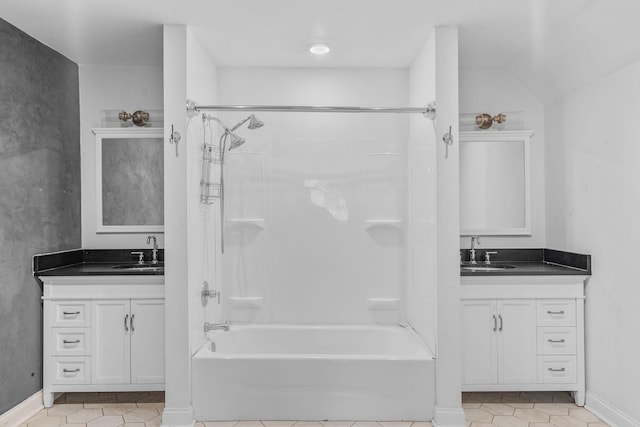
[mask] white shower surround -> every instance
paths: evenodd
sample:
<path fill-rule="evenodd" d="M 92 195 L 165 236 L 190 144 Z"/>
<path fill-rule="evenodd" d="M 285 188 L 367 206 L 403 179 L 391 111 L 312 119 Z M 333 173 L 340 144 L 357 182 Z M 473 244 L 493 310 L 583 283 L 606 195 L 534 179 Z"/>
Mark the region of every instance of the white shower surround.
<path fill-rule="evenodd" d="M 362 230 L 374 225 L 373 233 L 402 230 L 406 238 L 403 242 L 404 255 L 397 258 L 396 267 L 384 271 L 400 279 L 391 286 L 377 276 L 375 281 L 340 279 L 339 284 L 327 281 L 302 289 L 294 283 L 259 294 L 251 286 L 261 282 L 247 282 L 247 296 L 225 293 L 221 306 L 211 303 L 203 310 L 198 296 L 203 277 L 216 288 L 229 285 L 222 277 L 219 263 L 212 273 L 204 274 L 198 263 L 206 259 L 201 250 L 207 239 L 200 231 L 208 216 L 193 220 L 200 210 L 196 191 L 186 197 L 192 203 L 184 210 L 186 177 L 197 177 L 199 165 L 191 155 L 185 156 L 184 143 L 165 151 L 166 176 L 177 177 L 165 182 L 165 218 L 168 247 L 165 256 L 171 267 L 165 277 L 167 311 L 173 320 L 167 324 L 166 361 L 173 368 L 167 372 L 165 408 L 163 412 L 163 426 L 191 425 L 194 419 L 193 402 L 199 397 L 192 386 L 193 353 L 203 343 L 202 320 L 221 321 L 231 305 L 246 307 L 263 317 L 259 321 L 263 323 L 283 323 L 285 315 L 278 319 L 276 312 L 293 317 L 304 316 L 300 323 L 322 323 L 303 319 L 318 318 L 324 309 L 329 316 L 338 308 L 339 318 L 328 320 L 334 324 L 375 323 L 374 314 L 382 314 L 386 321 L 407 319 L 436 352 L 435 379 L 428 382 L 431 388 L 435 382 L 435 395 L 424 395 L 425 404 L 431 406 L 437 401 L 433 413 L 434 422 L 440 425 L 464 426 L 464 414 L 460 406 L 458 312 L 459 273 L 456 258 L 448 255 L 457 251 L 457 213 L 457 146 L 450 148 L 448 160 L 437 139 L 453 124 L 457 136 L 457 28 L 435 29 L 409 70 L 321 69 L 313 77 L 310 69 L 242 69 L 231 71 L 240 85 L 250 83 L 255 74 L 266 78 L 257 82 L 257 90 L 236 91 L 245 98 L 232 103 L 225 92 L 230 82 L 227 78 L 216 78 L 216 66 L 185 26 L 165 26 L 165 116 L 183 135 L 187 135 L 184 107 L 179 111 L 186 98 L 205 104 L 240 103 L 263 104 L 417 105 L 438 99 L 438 121 L 431 123 L 420 117 L 410 119 L 408 136 L 406 123 L 395 128 L 393 143 L 407 150 L 406 141 L 419 152 L 374 149 L 363 154 L 391 152 L 404 156 L 402 163 L 408 164 L 408 206 L 403 207 L 408 217 L 371 224 L 367 218 L 359 222 Z M 346 124 L 363 129 L 377 137 L 384 120 L 364 124 L 359 114 L 346 117 L 327 115 L 323 120 L 327 125 L 305 135 L 296 131 L 306 129 L 306 121 L 270 122 L 270 127 L 288 131 L 278 137 L 325 138 Z M 268 236 L 277 237 L 280 245 L 284 245 L 269 222 L 268 218 L 235 217 L 237 225 L 255 235 L 263 236 L 256 243 Z M 185 56 L 212 63 L 213 70 L 183 65 Z M 325 253 L 337 248 L 343 251 L 359 251 L 334 242 Z M 279 85 L 269 86 L 269 76 L 284 76 Z M 364 265 L 383 268 L 375 256 Z M 335 78 L 342 72 L 353 75 L 348 81 Z M 399 78 L 376 83 L 396 71 Z M 367 271 L 376 275 L 353 264 L 348 273 Z M 288 261 L 279 268 L 304 267 Z M 257 267 L 268 279 L 272 269 Z M 348 310 L 355 297 L 358 301 L 354 312 Z M 289 291 L 297 292 L 296 299 L 289 298 Z M 355 218 L 355 211 L 349 209 L 349 218 Z M 252 131 L 251 142 L 259 140 Z M 186 276 L 189 293 L 184 293 Z M 266 246 L 267 252 L 280 249 Z M 383 290 L 396 290 L 382 296 Z M 182 88 L 189 81 L 187 94 Z M 427 179 L 428 186 L 417 186 Z M 272 166 L 266 161 L 264 171 Z M 209 89 L 210 81 L 217 87 Z M 185 354 L 186 345 L 192 350 Z M 297 102 L 302 95 L 305 102 Z M 294 299 L 305 304 L 294 304 Z"/>
<path fill-rule="evenodd" d="M 246 325 L 234 326 L 228 331 L 209 332 L 209 339 L 193 357 L 192 369 L 193 405 L 196 419 L 205 421 L 244 420 L 375 420 L 379 421 L 420 420 L 431 420 L 434 412 L 435 361 L 432 353 L 412 328 L 400 326 L 350 325 Z"/>
<path fill-rule="evenodd" d="M 248 141 L 225 157 L 225 253 L 219 262 L 223 270 L 223 318 L 232 322 L 307 324 L 354 324 L 401 321 L 406 268 L 407 143 L 409 136 L 409 115 L 358 113 L 289 113 L 255 112 L 266 125 L 258 130 L 240 129 L 236 131 Z M 407 69 L 292 69 L 218 68 L 219 104 L 291 105 L 322 104 L 373 106 L 408 106 L 409 82 Z M 225 123 L 238 122 L 247 112 L 217 112 Z M 431 131 L 431 122 L 420 115 L 423 127 Z"/>

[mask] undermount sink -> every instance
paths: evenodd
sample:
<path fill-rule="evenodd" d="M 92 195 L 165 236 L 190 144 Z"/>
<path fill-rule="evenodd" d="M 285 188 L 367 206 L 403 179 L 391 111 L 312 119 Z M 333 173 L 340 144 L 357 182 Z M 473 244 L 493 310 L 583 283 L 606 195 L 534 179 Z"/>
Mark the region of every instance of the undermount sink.
<path fill-rule="evenodd" d="M 118 269 L 124 269 L 140 271 L 164 271 L 164 263 L 159 263 L 157 264 L 126 264 L 116 265 L 111 268 Z"/>
<path fill-rule="evenodd" d="M 467 271 L 498 271 L 515 268 L 515 266 L 503 264 L 478 264 L 474 265 L 461 265 L 461 269 Z"/>

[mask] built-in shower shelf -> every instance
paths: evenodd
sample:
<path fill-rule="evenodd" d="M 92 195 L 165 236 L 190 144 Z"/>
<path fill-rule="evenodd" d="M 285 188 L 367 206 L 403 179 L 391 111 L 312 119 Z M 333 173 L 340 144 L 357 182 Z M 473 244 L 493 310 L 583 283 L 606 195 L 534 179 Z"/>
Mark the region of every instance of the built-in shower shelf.
<path fill-rule="evenodd" d="M 370 230 L 382 228 L 401 228 L 403 224 L 403 219 L 370 219 L 365 221 L 365 230 Z"/>
<path fill-rule="evenodd" d="M 227 226 L 247 226 L 256 227 L 264 229 L 264 224 L 265 220 L 262 218 L 229 218 L 225 219 Z"/>
<path fill-rule="evenodd" d="M 229 305 L 230 303 L 230 308 L 237 309 L 257 309 L 262 308 L 263 304 L 263 297 L 228 297 Z"/>

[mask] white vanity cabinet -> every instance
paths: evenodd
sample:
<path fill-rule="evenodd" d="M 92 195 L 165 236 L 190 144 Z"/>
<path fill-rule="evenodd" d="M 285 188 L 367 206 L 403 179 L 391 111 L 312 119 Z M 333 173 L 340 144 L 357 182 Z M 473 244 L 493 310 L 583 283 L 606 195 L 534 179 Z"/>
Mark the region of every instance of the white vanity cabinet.
<path fill-rule="evenodd" d="M 573 392 L 577 405 L 584 405 L 585 380 L 584 374 L 584 282 L 587 276 L 579 275 L 562 276 L 461 276 L 462 355 L 462 391 L 541 391 L 564 390 Z"/>
<path fill-rule="evenodd" d="M 125 391 L 151 391 L 164 389 L 164 275 L 132 275 L 125 276 L 41 276 L 44 285 L 43 300 L 44 323 L 43 334 L 43 380 L 44 406 L 52 406 L 54 392 Z"/>
<path fill-rule="evenodd" d="M 535 325 L 536 309 L 535 299 L 479 299 L 477 300 L 463 300 L 462 317 L 463 315 L 462 328 L 464 347 L 463 356 L 463 377 L 466 384 L 517 384 L 537 382 L 536 331 Z"/>
<path fill-rule="evenodd" d="M 101 300 L 91 301 L 91 331 L 94 338 L 91 349 L 92 359 L 91 383 L 96 384 L 160 384 L 164 382 L 164 338 L 162 334 L 164 327 L 164 301 L 160 299 L 129 299 L 124 300 Z M 162 325 L 159 330 L 157 325 Z"/>

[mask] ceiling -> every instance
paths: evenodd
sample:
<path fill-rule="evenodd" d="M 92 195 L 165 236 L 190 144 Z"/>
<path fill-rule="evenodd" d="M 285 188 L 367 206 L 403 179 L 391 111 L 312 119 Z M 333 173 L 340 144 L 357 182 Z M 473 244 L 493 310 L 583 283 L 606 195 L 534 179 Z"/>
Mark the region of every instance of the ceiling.
<path fill-rule="evenodd" d="M 162 60 L 162 24 L 188 25 L 219 66 L 308 67 L 408 67 L 435 25 L 459 25 L 459 61 L 462 68 L 504 68 L 510 71 L 544 102 L 551 101 L 559 95 L 640 59 L 640 2 L 635 0 L 254 0 L 33 0 L 0 0 L 0 17 L 6 20 L 79 64 L 160 65 Z M 320 57 L 309 54 L 305 46 L 316 41 L 326 42 L 333 49 L 330 54 Z"/>

